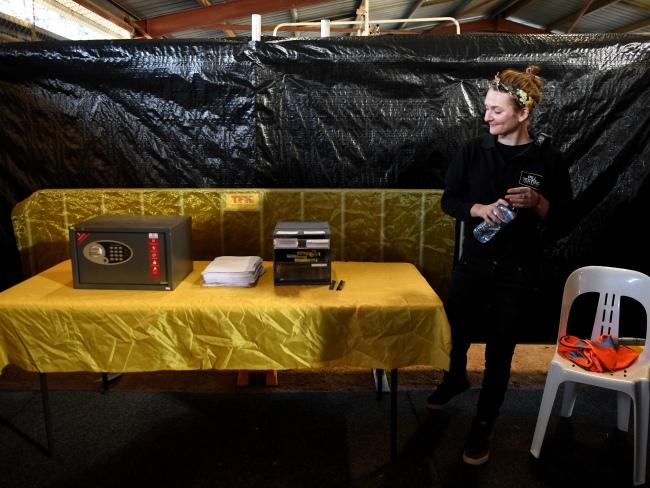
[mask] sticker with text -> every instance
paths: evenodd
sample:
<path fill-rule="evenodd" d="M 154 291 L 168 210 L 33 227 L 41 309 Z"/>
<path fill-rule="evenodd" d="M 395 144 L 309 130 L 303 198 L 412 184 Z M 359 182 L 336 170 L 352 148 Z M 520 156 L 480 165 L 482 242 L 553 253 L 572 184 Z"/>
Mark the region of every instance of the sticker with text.
<path fill-rule="evenodd" d="M 233 210 L 240 211 L 244 210 L 249 211 L 258 211 L 260 208 L 261 196 L 259 192 L 228 192 L 223 195 L 224 201 L 223 210 Z"/>

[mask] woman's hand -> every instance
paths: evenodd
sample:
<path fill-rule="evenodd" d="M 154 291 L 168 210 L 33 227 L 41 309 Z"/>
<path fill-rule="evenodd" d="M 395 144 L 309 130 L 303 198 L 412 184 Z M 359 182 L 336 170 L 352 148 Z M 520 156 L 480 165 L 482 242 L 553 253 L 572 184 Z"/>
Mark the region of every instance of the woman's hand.
<path fill-rule="evenodd" d="M 490 204 L 485 205 L 477 203 L 472 206 L 470 211 L 471 217 L 481 217 L 488 225 L 496 225 L 501 223 L 503 217 L 502 212 L 498 209 L 498 205 L 502 205 L 509 206 L 509 202 L 504 199 L 498 199 L 497 201 Z"/>
<path fill-rule="evenodd" d="M 537 207 L 542 196 L 536 191 L 529 187 L 523 186 L 521 187 L 516 187 L 508 189 L 505 198 L 508 201 L 509 205 L 515 208 L 533 208 Z"/>

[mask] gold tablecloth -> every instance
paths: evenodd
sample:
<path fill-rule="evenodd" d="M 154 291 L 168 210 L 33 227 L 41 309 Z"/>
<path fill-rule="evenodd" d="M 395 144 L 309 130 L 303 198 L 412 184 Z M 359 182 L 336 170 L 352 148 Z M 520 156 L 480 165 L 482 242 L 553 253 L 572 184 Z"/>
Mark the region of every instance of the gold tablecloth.
<path fill-rule="evenodd" d="M 334 291 L 325 286 L 273 286 L 272 263 L 264 262 L 266 272 L 253 288 L 201 287 L 201 272 L 208 263 L 196 260 L 193 272 L 173 291 L 111 290 L 73 289 L 71 264 L 68 260 L 0 293 L 0 370 L 10 363 L 28 371 L 51 372 L 91 371 L 100 372 L 136 372 L 166 370 L 233 369 L 289 369 L 342 366 L 392 369 L 412 365 L 426 365 L 448 369 L 451 344 L 449 325 L 440 299 L 413 265 L 402 263 L 334 262 L 333 279 L 346 281 L 342 291 Z"/>

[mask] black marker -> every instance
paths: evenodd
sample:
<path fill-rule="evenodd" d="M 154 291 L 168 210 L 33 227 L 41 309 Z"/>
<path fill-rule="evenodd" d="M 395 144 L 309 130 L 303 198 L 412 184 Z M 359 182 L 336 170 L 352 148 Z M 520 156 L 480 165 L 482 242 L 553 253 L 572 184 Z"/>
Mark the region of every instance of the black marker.
<path fill-rule="evenodd" d="M 331 280 L 329 287 L 330 290 L 333 290 L 335 287 L 336 280 L 335 282 L 335 280 Z"/>
<path fill-rule="evenodd" d="M 338 285 L 336 289 L 336 291 L 341 291 L 343 289 L 345 282 L 342 280 L 341 280 Z"/>

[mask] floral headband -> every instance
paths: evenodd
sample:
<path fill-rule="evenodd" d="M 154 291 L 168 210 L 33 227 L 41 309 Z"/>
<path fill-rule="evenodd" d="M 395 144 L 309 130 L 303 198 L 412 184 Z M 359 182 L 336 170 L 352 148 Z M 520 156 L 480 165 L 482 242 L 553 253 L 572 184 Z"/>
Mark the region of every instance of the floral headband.
<path fill-rule="evenodd" d="M 534 102 L 528 95 L 527 92 L 523 90 L 516 85 L 514 85 L 503 82 L 500 81 L 500 73 L 497 73 L 494 78 L 491 82 L 491 86 L 497 90 L 507 93 L 511 96 L 517 105 L 522 108 L 530 108 Z"/>

